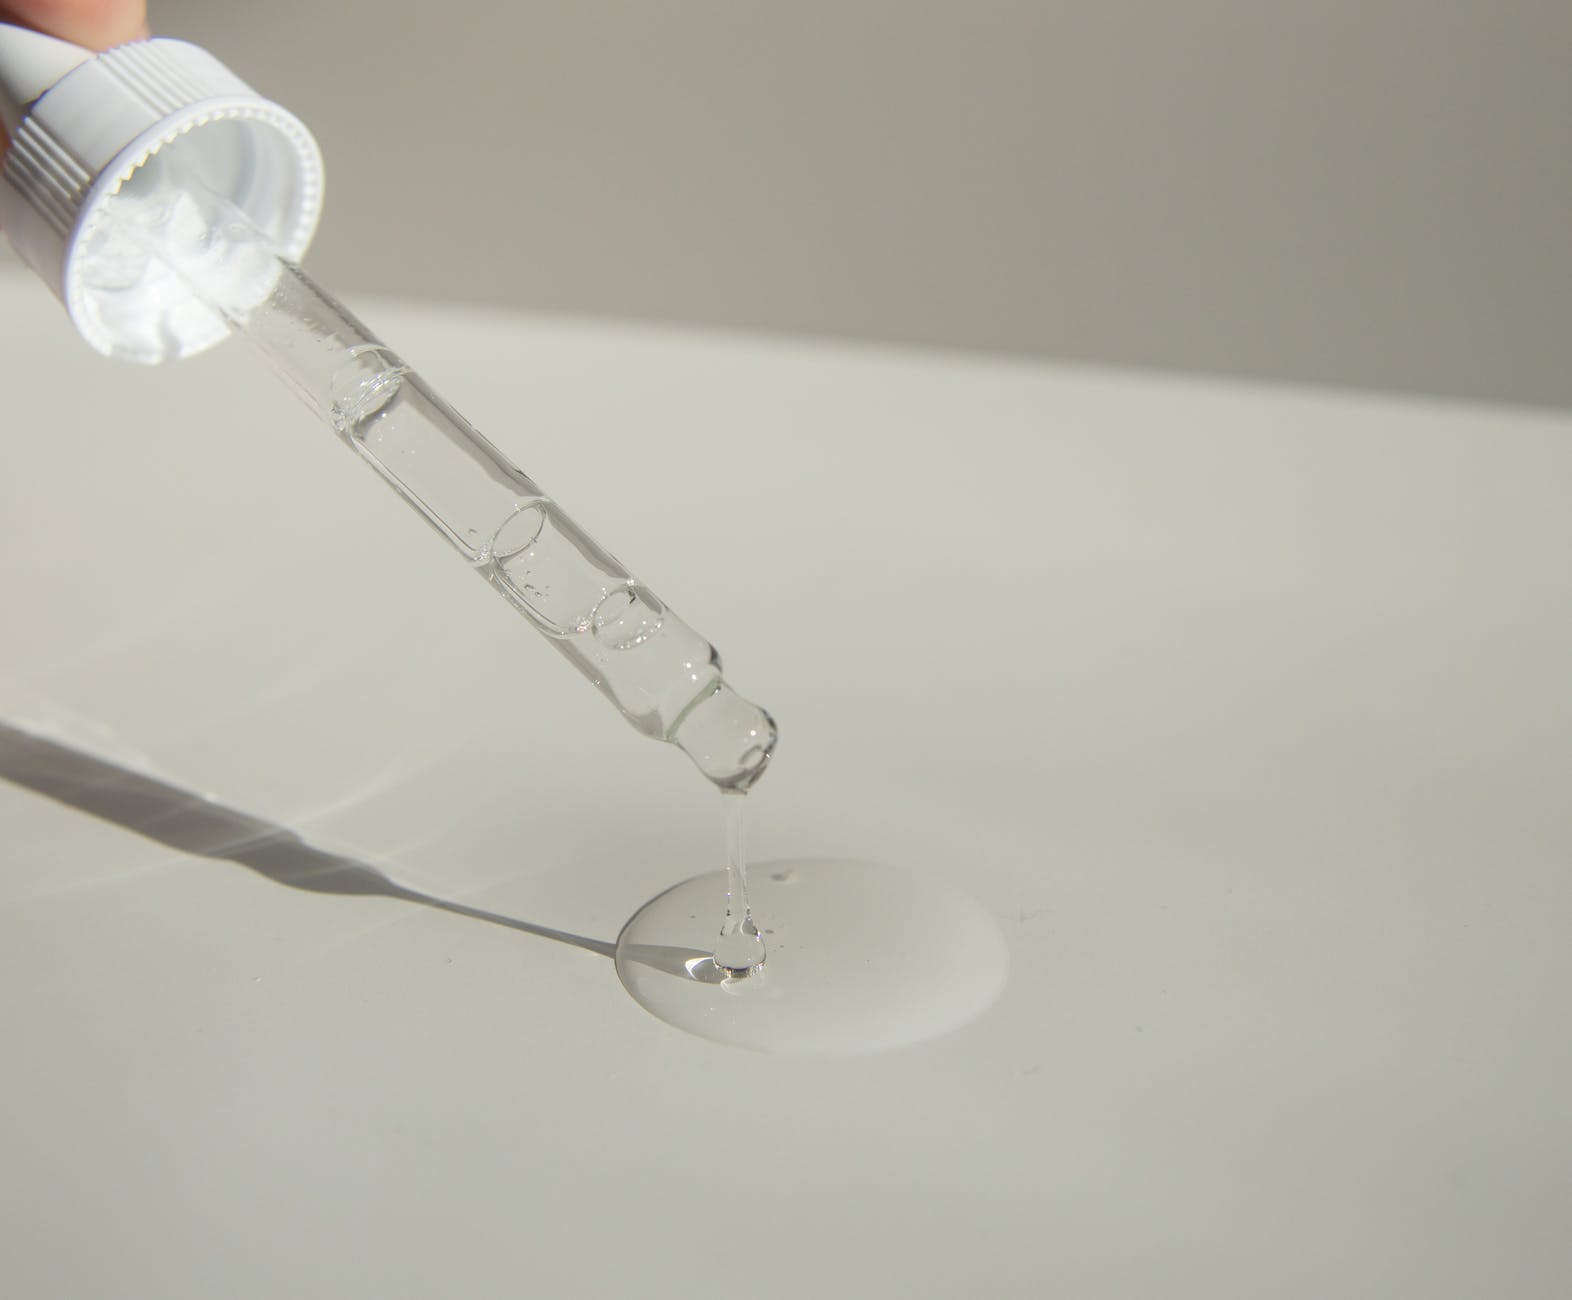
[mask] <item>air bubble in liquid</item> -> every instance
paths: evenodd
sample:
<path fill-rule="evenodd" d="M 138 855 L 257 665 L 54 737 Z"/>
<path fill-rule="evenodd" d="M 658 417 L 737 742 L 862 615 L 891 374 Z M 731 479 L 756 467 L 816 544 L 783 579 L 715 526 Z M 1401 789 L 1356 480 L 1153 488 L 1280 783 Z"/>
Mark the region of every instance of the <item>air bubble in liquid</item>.
<path fill-rule="evenodd" d="M 541 500 L 516 511 L 498 530 L 493 539 L 486 577 L 512 602 L 531 617 L 550 635 L 566 638 L 590 630 L 597 610 L 612 591 L 627 587 L 633 580 L 550 500 Z"/>
<path fill-rule="evenodd" d="M 602 645 L 613 650 L 628 650 L 647 643 L 661 628 L 664 611 L 657 599 L 635 585 L 614 591 L 605 597 L 595 611 L 592 621 L 593 633 Z"/>
<path fill-rule="evenodd" d="M 540 533 L 545 521 L 543 502 L 533 502 L 522 507 L 509 516 L 497 530 L 489 548 L 491 557 L 496 560 L 505 560 L 525 551 L 533 545 Z"/>
<path fill-rule="evenodd" d="M 362 345 L 352 350 L 351 357 L 334 372 L 330 382 L 330 400 L 333 419 L 340 432 L 352 437 L 361 437 L 364 425 L 384 411 L 397 396 L 409 369 L 402 359 L 388 349 L 372 345 Z"/>

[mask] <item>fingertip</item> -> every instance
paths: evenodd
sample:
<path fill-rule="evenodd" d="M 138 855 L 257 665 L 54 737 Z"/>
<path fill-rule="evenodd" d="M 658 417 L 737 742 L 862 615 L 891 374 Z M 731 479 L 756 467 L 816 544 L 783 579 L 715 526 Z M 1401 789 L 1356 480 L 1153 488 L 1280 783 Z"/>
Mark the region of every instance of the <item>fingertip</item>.
<path fill-rule="evenodd" d="M 0 20 L 27 27 L 96 50 L 104 50 L 131 41 L 146 38 L 149 34 L 146 0 L 0 0 Z"/>

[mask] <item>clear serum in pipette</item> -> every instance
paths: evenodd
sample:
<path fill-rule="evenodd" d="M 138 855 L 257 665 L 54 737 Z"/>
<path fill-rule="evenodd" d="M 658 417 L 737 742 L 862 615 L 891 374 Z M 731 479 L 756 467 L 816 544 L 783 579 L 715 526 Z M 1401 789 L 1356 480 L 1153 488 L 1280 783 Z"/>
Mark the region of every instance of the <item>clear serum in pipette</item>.
<path fill-rule="evenodd" d="M 430 387 L 420 375 L 296 265 L 281 256 L 241 211 L 179 165 L 179 142 L 168 145 L 122 187 L 107 225 L 127 231 L 151 272 L 179 284 L 258 348 L 299 396 L 408 504 L 611 701 L 638 731 L 683 749 L 720 789 L 747 789 L 764 772 L 776 736 L 769 714 L 738 695 L 723 677 L 719 656 L 709 642 L 678 617 Z"/>
<path fill-rule="evenodd" d="M 299 396 L 644 734 L 679 746 L 727 797 L 728 903 L 714 962 L 729 979 L 743 979 L 761 968 L 765 950 L 747 902 L 740 799 L 767 766 L 777 736 L 772 719 L 729 687 L 714 646 L 673 613 L 427 384 L 420 375 L 295 265 L 280 256 L 240 210 L 181 169 L 174 143 L 128 181 L 114 202 L 114 214 L 147 272 L 165 274 L 258 347 Z"/>

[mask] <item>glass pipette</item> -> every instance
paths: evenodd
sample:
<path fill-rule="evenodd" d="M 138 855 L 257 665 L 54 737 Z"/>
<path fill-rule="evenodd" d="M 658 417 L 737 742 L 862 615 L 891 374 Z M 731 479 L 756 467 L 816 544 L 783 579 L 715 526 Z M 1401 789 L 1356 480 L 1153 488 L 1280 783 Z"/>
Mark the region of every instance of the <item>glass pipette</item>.
<path fill-rule="evenodd" d="M 182 171 L 177 148 L 154 155 L 123 184 L 80 252 L 88 286 L 111 311 L 117 285 L 147 289 L 148 277 L 169 277 L 190 292 L 191 310 L 212 312 L 253 343 L 303 400 L 612 702 L 636 730 L 684 749 L 708 779 L 724 790 L 745 791 L 761 776 L 776 742 L 776 729 L 770 715 L 731 690 L 715 649 L 641 584 L 347 309 L 278 251 L 237 206 Z"/>

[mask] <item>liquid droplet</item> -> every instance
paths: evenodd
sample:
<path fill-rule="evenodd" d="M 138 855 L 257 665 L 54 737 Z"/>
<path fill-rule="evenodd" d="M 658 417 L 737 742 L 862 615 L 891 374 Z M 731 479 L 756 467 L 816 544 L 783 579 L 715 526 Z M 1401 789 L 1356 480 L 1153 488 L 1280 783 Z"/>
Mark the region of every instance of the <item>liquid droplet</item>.
<path fill-rule="evenodd" d="M 735 979 L 750 977 L 762 969 L 765 957 L 765 944 L 751 916 L 745 915 L 739 921 L 728 914 L 712 959 L 714 963 L 727 977 Z"/>

